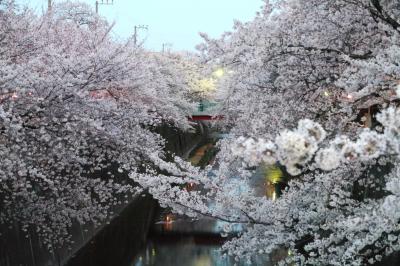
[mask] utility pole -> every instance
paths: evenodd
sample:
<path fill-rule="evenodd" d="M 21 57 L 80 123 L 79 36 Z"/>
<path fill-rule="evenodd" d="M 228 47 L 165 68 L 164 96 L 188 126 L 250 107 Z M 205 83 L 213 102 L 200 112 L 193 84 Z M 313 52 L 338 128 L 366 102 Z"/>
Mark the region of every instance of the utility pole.
<path fill-rule="evenodd" d="M 138 34 L 138 30 L 141 29 L 148 30 L 148 25 L 135 25 L 134 28 L 134 45 L 137 46 Z"/>
<path fill-rule="evenodd" d="M 162 53 L 164 53 L 168 51 L 169 52 L 172 46 L 172 43 L 163 43 L 162 46 Z M 168 50 L 166 49 L 168 46 Z"/>
<path fill-rule="evenodd" d="M 52 0 L 48 0 L 48 11 L 49 13 L 52 9 Z"/>
<path fill-rule="evenodd" d="M 113 0 L 109 1 L 110 0 L 103 1 L 105 0 L 101 0 L 101 2 L 98 1 L 100 0 L 96 0 L 95 5 L 96 14 L 100 13 L 99 12 L 99 5 L 113 5 Z M 52 0 L 48 0 L 50 1 Z"/>

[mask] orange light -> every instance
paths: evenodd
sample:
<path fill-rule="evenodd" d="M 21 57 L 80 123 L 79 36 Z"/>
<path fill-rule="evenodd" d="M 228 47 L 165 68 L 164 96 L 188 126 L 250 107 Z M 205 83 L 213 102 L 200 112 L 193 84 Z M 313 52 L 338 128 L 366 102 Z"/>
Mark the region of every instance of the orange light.
<path fill-rule="evenodd" d="M 168 214 L 165 218 L 165 223 L 163 225 L 163 229 L 167 231 L 171 231 L 173 227 L 173 218 L 172 220 L 173 216 L 170 214 Z"/>
<path fill-rule="evenodd" d="M 276 192 L 277 191 L 273 191 L 272 198 L 273 201 L 275 201 L 277 197 Z"/>

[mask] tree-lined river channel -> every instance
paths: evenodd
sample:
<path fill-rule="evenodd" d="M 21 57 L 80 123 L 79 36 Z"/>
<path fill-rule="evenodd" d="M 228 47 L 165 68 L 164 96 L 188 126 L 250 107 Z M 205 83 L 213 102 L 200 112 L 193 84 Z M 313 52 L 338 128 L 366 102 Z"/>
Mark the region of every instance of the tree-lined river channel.
<path fill-rule="evenodd" d="M 68 0 L 0 0 L 0 266 L 315 266 L 400 266 L 400 0 L 204 0 L 200 1 Z"/>
<path fill-rule="evenodd" d="M 225 256 L 221 251 L 221 247 L 226 240 L 240 233 L 243 229 L 242 224 L 230 224 L 231 232 L 228 236 L 223 229 L 227 223 L 207 217 L 195 220 L 188 217 L 175 214 L 156 205 L 153 209 L 152 219 L 147 228 L 142 229 L 147 232 L 142 234 L 142 239 L 138 239 L 135 234 L 129 234 L 134 226 L 133 220 L 137 220 L 134 212 L 122 213 L 119 219 L 123 221 L 122 229 L 116 231 L 114 227 L 121 227 L 117 225 L 110 225 L 111 229 L 105 228 L 108 233 L 102 233 L 96 238 L 75 257 L 69 262 L 68 266 L 107 266 L 111 265 L 120 266 L 242 266 L 260 265 L 267 266 L 276 265 L 278 261 L 290 255 L 290 251 L 284 249 L 278 250 L 272 254 L 253 257 L 251 262 L 242 259 L 237 261 L 234 257 Z M 283 174 L 278 168 L 266 169 L 259 168 L 255 172 L 250 185 L 258 195 L 274 200 L 278 197 L 279 191 L 277 184 Z M 195 149 L 189 160 L 194 164 L 204 163 L 204 158 L 208 156 L 214 148 L 213 144 L 205 144 Z M 385 266 L 400 265 L 396 255 L 378 265 Z M 187 189 L 196 189 L 193 184 L 187 184 Z M 205 160 L 213 160 L 208 158 Z"/>
<path fill-rule="evenodd" d="M 220 249 L 226 240 L 240 233 L 243 229 L 242 224 L 230 224 L 230 234 L 225 234 L 223 228 L 228 223 L 207 217 L 194 220 L 188 217 L 174 214 L 167 209 L 163 209 L 157 205 L 154 209 L 151 222 L 146 229 L 147 233 L 140 234 L 142 239 L 132 236 L 137 233 L 130 233 L 133 228 L 121 230 L 122 227 L 136 226 L 136 212 L 123 212 L 118 219 L 124 225 L 112 224 L 97 236 L 84 248 L 73 257 L 67 266 L 98 266 L 105 265 L 127 266 L 196 266 L 265 265 L 273 265 L 288 254 L 288 250 L 281 250 L 270 256 L 261 256 L 254 258 L 251 263 L 243 259 L 238 261 L 231 257 L 223 255 Z M 275 185 L 270 181 L 278 178 L 281 173 L 274 171 L 265 171 L 265 169 L 259 169 L 254 174 L 251 185 L 260 196 L 264 195 L 274 200 L 277 196 Z M 207 163 L 213 160 L 215 151 L 213 143 L 206 143 L 192 151 L 189 160 L 195 165 Z M 195 184 L 187 184 L 187 189 L 196 189 Z"/>

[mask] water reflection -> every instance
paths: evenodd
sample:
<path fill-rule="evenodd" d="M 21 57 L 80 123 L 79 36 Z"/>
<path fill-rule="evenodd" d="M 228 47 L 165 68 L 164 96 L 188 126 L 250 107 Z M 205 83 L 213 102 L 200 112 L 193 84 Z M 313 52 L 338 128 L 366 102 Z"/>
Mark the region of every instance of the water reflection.
<path fill-rule="evenodd" d="M 180 240 L 174 243 L 159 243 L 159 241 L 149 242 L 146 248 L 141 253 L 131 266 L 208 266 L 229 266 L 236 265 L 240 266 L 261 265 L 273 265 L 269 259 L 270 258 L 261 257 L 251 263 L 244 261 L 235 261 L 233 258 L 222 255 L 219 250 L 220 246 L 211 244 L 201 244 L 197 243 L 196 238 L 193 237 Z"/>
<path fill-rule="evenodd" d="M 268 167 L 259 167 L 254 173 L 249 181 L 249 187 L 254 191 L 255 195 L 261 197 L 265 197 L 272 200 L 276 200 L 279 196 L 280 189 L 282 185 L 284 185 L 283 181 L 284 177 L 283 173 L 278 166 L 270 166 Z"/>
<path fill-rule="evenodd" d="M 229 223 L 222 221 L 210 218 L 192 219 L 188 217 L 167 212 L 161 214 L 159 220 L 153 225 L 152 231 L 158 234 L 171 234 L 176 233 L 185 234 L 190 233 L 209 234 L 213 234 L 217 235 L 223 232 L 228 224 L 230 229 L 231 234 L 236 234 L 243 231 L 243 224 Z"/>
<path fill-rule="evenodd" d="M 162 210 L 156 222 L 151 229 L 153 237 L 149 239 L 145 247 L 131 264 L 131 266 L 223 266 L 231 266 L 236 265 L 240 266 L 261 265 L 267 266 L 272 265 L 289 254 L 287 250 L 279 250 L 270 255 L 261 255 L 257 257 L 253 257 L 251 263 L 246 261 L 235 261 L 233 257 L 223 256 L 220 250 L 222 244 L 228 239 L 221 236 L 223 234 L 225 237 L 224 229 L 229 225 L 230 230 L 229 237 L 236 235 L 244 230 L 243 224 L 229 224 L 225 222 L 205 217 L 200 219 L 194 220 L 187 217 L 171 213 L 167 210 Z M 282 181 L 283 175 L 282 171 L 277 167 L 261 167 L 256 170 L 248 185 L 248 190 L 253 190 L 256 195 L 274 200 L 279 196 L 277 188 L 277 184 Z M 210 148 L 209 145 L 205 145 L 196 151 L 195 155 L 191 159 L 192 164 L 198 164 L 208 148 Z M 195 183 L 189 183 L 184 186 L 184 190 L 191 191 L 201 189 Z M 238 194 L 246 193 L 247 189 L 243 189 L 242 185 L 239 189 Z"/>
<path fill-rule="evenodd" d="M 165 215 L 165 218 L 163 222 L 161 223 L 164 231 L 172 231 L 173 228 L 174 218 L 173 214 L 169 214 Z"/>

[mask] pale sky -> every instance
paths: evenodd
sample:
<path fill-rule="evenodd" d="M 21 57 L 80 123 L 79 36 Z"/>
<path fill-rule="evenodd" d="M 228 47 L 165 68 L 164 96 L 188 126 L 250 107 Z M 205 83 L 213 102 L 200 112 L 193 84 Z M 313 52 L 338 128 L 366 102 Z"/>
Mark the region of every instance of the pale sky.
<path fill-rule="evenodd" d="M 262 5 L 262 0 L 114 0 L 114 4 L 109 6 L 100 5 L 99 12 L 101 15 L 106 16 L 109 21 L 115 21 L 116 25 L 113 31 L 119 36 L 126 37 L 133 33 L 133 29 L 135 25 L 148 25 L 149 29 L 147 32 L 142 30 L 139 33 L 139 39 L 146 39 L 145 47 L 154 50 L 161 50 L 163 43 L 172 43 L 172 50 L 188 50 L 193 51 L 196 44 L 200 43 L 201 39 L 198 35 L 199 32 L 206 32 L 212 37 L 217 37 L 224 32 L 232 29 L 234 19 L 242 21 L 247 21 L 251 20 Z M 18 0 L 19 3 L 27 4 L 31 7 L 39 11 L 47 7 L 47 0 Z M 83 1 L 95 7 L 95 0 L 83 0 Z M 62 0 L 52 0 L 56 2 Z"/>

